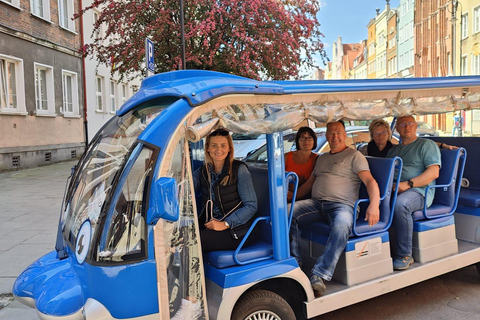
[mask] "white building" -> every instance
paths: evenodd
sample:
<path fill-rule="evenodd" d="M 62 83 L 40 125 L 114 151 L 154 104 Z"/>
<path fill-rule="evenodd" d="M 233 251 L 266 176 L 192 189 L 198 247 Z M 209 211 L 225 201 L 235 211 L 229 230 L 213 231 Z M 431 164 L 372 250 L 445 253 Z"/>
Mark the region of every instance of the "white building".
<path fill-rule="evenodd" d="M 124 81 L 120 83 L 118 75 L 111 75 L 111 66 L 100 64 L 96 61 L 95 57 L 89 57 L 85 59 L 85 78 L 86 84 L 85 88 L 86 96 L 85 103 L 87 107 L 86 122 L 87 120 L 87 135 L 89 143 L 97 132 L 115 113 L 126 100 L 133 95 L 136 88 L 139 88 L 142 77 L 140 76 L 133 81 L 128 82 Z M 100 11 L 96 9 L 90 9 L 83 16 L 83 35 L 85 44 L 93 42 L 92 34 L 94 24 L 100 15 Z M 94 1 L 88 0 L 83 3 L 85 7 L 90 6 Z M 97 34 L 101 36 L 103 32 L 102 27 Z"/>

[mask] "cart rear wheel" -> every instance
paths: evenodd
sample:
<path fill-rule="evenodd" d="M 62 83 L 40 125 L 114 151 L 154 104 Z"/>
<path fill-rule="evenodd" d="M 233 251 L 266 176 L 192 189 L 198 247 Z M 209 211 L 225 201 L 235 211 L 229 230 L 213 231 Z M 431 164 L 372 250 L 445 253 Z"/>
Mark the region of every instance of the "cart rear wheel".
<path fill-rule="evenodd" d="M 291 306 L 279 295 L 270 291 L 262 290 L 256 290 L 247 293 L 238 301 L 232 312 L 232 320 L 292 320 L 296 318 Z"/>

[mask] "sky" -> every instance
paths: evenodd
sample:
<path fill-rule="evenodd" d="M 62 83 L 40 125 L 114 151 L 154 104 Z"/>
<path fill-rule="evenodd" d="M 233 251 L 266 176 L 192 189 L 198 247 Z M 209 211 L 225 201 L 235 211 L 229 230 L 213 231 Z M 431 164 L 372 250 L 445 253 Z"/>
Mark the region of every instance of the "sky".
<path fill-rule="evenodd" d="M 357 43 L 367 38 L 367 25 L 370 20 L 376 16 L 376 8 L 379 8 L 381 13 L 385 8 L 386 4 L 386 0 L 320 0 L 321 8 L 317 17 L 320 24 L 320 31 L 326 36 L 322 38 L 328 58 L 331 59 L 332 55 L 332 44 L 340 35 L 342 38 L 342 43 Z M 390 0 L 390 8 L 398 8 L 400 0 Z M 323 63 L 319 62 L 320 68 L 323 68 Z"/>

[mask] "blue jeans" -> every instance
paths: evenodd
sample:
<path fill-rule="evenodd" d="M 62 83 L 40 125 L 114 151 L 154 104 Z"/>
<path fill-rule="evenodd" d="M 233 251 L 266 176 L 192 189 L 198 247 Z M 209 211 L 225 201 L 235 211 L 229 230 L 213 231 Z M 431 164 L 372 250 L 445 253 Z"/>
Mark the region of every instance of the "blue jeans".
<path fill-rule="evenodd" d="M 344 250 L 349 236 L 350 236 L 353 223 L 354 211 L 353 207 L 345 204 L 334 202 L 315 199 L 308 199 L 296 202 L 293 214 L 290 232 L 291 239 L 291 254 L 296 258 L 299 265 L 301 266 L 300 248 L 299 248 L 301 228 L 314 222 L 319 221 L 323 221 L 328 223 L 330 227 L 330 231 L 323 255 L 318 258 L 316 263 L 312 269 L 312 273 L 319 276 L 325 280 L 330 281 L 332 277 L 337 263 L 340 256 Z"/>
<path fill-rule="evenodd" d="M 417 189 L 410 189 L 400 194 L 398 194 L 394 210 L 393 225 L 395 233 L 396 245 L 396 258 L 403 258 L 407 256 L 412 257 L 413 220 L 412 215 L 414 211 L 423 210 L 425 198 Z"/>

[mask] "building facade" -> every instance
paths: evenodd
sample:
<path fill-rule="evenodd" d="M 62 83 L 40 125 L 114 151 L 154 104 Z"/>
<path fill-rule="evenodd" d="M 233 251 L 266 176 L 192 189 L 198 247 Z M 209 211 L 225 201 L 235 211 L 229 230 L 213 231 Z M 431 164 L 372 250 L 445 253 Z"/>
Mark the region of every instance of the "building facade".
<path fill-rule="evenodd" d="M 414 18 L 415 0 L 400 0 L 400 2 L 397 13 L 398 20 L 397 31 L 398 44 L 397 47 L 397 55 L 398 59 L 397 63 L 398 69 L 398 76 L 404 78 L 414 77 Z"/>
<path fill-rule="evenodd" d="M 83 109 L 82 66 L 79 51 L 81 44 L 79 32 L 79 22 L 70 19 L 78 9 L 74 0 L 47 1 L 39 0 L 0 0 L 0 136 L 0 170 L 5 170 L 30 167 L 79 157 L 83 151 L 85 146 Z"/>
<path fill-rule="evenodd" d="M 84 59 L 85 67 L 85 76 L 86 84 L 85 88 L 86 94 L 85 100 L 87 112 L 86 121 L 87 125 L 86 129 L 86 133 L 88 141 L 92 139 L 100 128 L 111 118 L 125 101 L 134 94 L 139 87 L 142 78 L 140 74 L 133 81 L 121 80 L 118 74 L 111 74 L 112 65 L 99 64 L 95 56 L 91 56 Z M 101 25 L 99 29 L 94 32 L 94 25 L 100 15 L 100 9 L 89 9 L 82 17 L 83 21 L 83 36 L 85 44 L 92 43 L 95 37 L 101 38 L 105 38 L 105 26 Z M 83 2 L 84 7 L 88 7 L 93 4 L 93 0 L 87 0 Z"/>
<path fill-rule="evenodd" d="M 398 61 L 397 56 L 397 10 L 391 8 L 387 17 L 387 78 L 394 78 L 398 77 L 398 73 L 397 64 Z"/>
<path fill-rule="evenodd" d="M 376 26 L 375 22 L 375 18 L 372 18 L 367 25 L 368 34 L 367 43 L 367 78 L 371 79 L 372 78 L 376 78 L 376 61 L 375 63 L 376 57 L 376 32 L 375 28 Z"/>
<path fill-rule="evenodd" d="M 387 47 L 388 43 L 387 38 L 388 33 L 387 28 L 387 18 L 389 14 L 390 10 L 389 0 L 387 0 L 385 9 L 381 13 L 377 13 L 375 20 L 376 46 L 375 50 L 376 54 L 375 62 L 376 64 L 376 78 L 386 78 L 387 74 Z"/>

